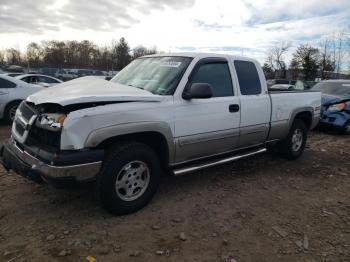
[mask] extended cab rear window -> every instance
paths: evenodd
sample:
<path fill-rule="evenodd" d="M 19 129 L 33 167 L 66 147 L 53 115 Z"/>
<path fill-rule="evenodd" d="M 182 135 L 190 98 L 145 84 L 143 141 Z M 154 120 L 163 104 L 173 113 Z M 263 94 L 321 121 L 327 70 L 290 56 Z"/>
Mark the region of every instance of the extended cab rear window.
<path fill-rule="evenodd" d="M 240 89 L 242 95 L 254 95 L 261 94 L 261 85 L 259 77 L 258 72 L 254 63 L 248 61 L 236 60 L 234 63 L 239 83 Z"/>

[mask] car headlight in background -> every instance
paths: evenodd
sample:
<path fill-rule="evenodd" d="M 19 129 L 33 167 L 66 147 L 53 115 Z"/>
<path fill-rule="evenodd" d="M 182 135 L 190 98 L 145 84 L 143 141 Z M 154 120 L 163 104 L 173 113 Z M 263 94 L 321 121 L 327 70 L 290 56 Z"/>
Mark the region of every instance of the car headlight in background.
<path fill-rule="evenodd" d="M 61 113 L 45 113 L 47 114 L 42 114 L 37 118 L 36 123 L 37 126 L 42 128 L 54 131 L 60 131 L 63 126 L 66 115 Z"/>
<path fill-rule="evenodd" d="M 328 107 L 328 111 L 333 112 L 341 111 L 345 109 L 346 105 L 345 103 L 338 103 L 340 104 L 335 104 L 331 105 Z"/>

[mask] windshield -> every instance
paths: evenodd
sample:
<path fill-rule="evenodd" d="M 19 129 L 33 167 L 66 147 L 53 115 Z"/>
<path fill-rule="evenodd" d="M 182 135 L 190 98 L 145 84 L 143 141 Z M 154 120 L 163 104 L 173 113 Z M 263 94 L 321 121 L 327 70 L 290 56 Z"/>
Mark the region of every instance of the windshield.
<path fill-rule="evenodd" d="M 350 82 L 345 83 L 343 82 L 322 82 L 317 84 L 311 89 L 315 91 L 320 91 L 325 94 L 342 96 L 346 95 L 350 95 Z"/>
<path fill-rule="evenodd" d="M 126 85 L 135 87 L 149 91 L 155 94 L 164 95 L 173 93 L 184 72 L 192 59 L 188 57 L 168 57 L 148 57 L 136 59 L 120 72 L 112 79 L 110 81 Z"/>

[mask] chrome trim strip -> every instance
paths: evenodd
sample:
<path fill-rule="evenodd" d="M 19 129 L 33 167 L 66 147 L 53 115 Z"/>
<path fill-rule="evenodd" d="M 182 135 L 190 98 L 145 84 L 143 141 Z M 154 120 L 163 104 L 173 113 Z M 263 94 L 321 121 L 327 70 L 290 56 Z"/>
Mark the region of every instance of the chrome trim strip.
<path fill-rule="evenodd" d="M 226 163 L 230 162 L 243 158 L 254 155 L 266 152 L 267 150 L 266 148 L 262 148 L 262 149 L 248 153 L 231 157 L 226 158 L 218 160 L 213 162 L 207 163 L 200 165 L 190 167 L 186 167 L 181 169 L 176 169 L 173 171 L 175 175 L 182 175 L 182 174 L 195 171 L 210 167 Z"/>

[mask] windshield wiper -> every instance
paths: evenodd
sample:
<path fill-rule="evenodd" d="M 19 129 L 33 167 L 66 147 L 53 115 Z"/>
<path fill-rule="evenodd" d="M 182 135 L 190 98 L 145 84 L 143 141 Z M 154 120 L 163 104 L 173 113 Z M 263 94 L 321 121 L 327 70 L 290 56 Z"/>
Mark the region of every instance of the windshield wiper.
<path fill-rule="evenodd" d="M 147 91 L 153 94 L 157 94 L 155 92 L 148 90 L 142 87 L 135 86 L 131 84 L 128 84 L 128 86 L 134 87 L 139 89 Z"/>

